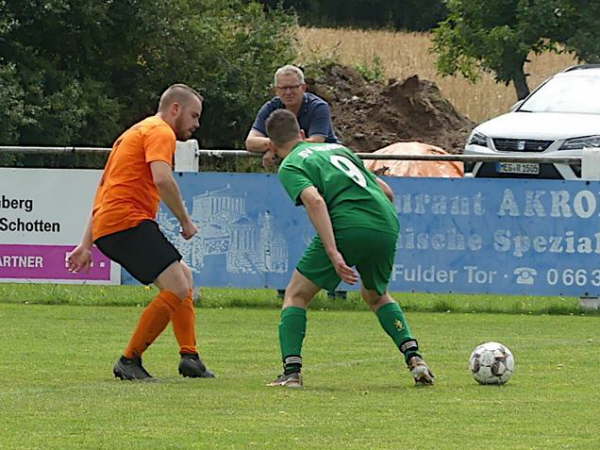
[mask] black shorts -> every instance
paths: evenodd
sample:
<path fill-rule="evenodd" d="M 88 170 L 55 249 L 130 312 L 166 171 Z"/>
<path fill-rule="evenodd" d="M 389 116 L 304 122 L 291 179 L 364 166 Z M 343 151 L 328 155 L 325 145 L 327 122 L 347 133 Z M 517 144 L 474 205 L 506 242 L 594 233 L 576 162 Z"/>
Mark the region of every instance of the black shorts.
<path fill-rule="evenodd" d="M 103 253 L 112 260 L 118 263 L 140 282 L 146 285 L 153 283 L 158 276 L 171 264 L 182 259 L 181 255 L 178 251 L 167 239 L 160 230 L 156 222 L 149 220 L 145 220 L 135 227 L 101 237 L 94 242 Z"/>

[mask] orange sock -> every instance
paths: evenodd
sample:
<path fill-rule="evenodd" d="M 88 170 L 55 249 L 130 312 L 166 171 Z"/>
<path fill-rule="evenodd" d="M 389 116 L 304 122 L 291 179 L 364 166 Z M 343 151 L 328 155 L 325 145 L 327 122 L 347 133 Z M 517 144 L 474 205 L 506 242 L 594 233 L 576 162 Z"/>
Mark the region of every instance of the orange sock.
<path fill-rule="evenodd" d="M 171 314 L 171 319 L 175 336 L 180 347 L 180 353 L 197 353 L 196 345 L 195 312 L 192 297 L 192 292 L 190 291 L 189 295 L 184 299 L 176 310 Z"/>
<path fill-rule="evenodd" d="M 136 328 L 123 355 L 128 358 L 139 357 L 152 343 L 166 327 L 170 319 L 171 314 L 181 305 L 182 301 L 176 295 L 169 291 L 163 290 L 157 296 L 144 310 L 139 320 Z"/>

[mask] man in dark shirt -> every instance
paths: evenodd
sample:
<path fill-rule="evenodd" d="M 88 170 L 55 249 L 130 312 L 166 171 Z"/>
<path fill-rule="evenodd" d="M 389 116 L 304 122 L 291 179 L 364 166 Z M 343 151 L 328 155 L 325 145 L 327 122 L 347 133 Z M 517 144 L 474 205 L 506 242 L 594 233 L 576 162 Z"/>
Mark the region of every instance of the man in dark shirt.
<path fill-rule="evenodd" d="M 301 69 L 292 65 L 286 65 L 277 70 L 274 77 L 274 85 L 277 96 L 264 104 L 259 111 L 245 142 L 247 150 L 264 153 L 263 165 L 273 165 L 274 152 L 269 150 L 269 139 L 267 135 L 265 122 L 272 112 L 278 109 L 286 109 L 295 114 L 307 142 L 320 142 L 335 143 L 339 142 L 332 125 L 330 108 L 327 102 L 314 94 L 305 92 L 307 87 L 304 80 L 304 75 Z"/>

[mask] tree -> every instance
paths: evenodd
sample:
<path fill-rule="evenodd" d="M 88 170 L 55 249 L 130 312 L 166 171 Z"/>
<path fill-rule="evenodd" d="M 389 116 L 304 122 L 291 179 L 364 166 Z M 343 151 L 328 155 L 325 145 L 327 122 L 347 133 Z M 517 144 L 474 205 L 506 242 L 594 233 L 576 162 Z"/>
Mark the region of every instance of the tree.
<path fill-rule="evenodd" d="M 0 109 L 3 121 L 0 144 L 39 145 L 94 145 L 109 146 L 123 128 L 155 111 L 160 93 L 171 83 L 182 82 L 198 88 L 206 98 L 201 137 L 206 144 L 240 148 L 255 112 L 268 95 L 274 69 L 294 59 L 295 17 L 276 9 L 265 14 L 258 3 L 239 0 L 84 0 L 0 0 Z"/>
<path fill-rule="evenodd" d="M 331 27 L 342 26 L 376 28 L 390 27 L 415 31 L 429 30 L 447 15 L 443 0 L 305 0 L 259 0 L 268 7 L 277 7 L 282 6 L 293 10 L 298 14 L 300 22 L 305 25 Z"/>
<path fill-rule="evenodd" d="M 0 55 L 0 121 L 3 125 L 0 128 L 0 142 L 13 142 L 18 133 L 18 127 L 26 123 L 25 105 L 23 99 L 24 93 L 18 81 L 15 65 L 7 61 Z M 2 14 L 0 17 L 0 45 L 2 44 L 3 38 L 14 26 L 12 17 Z M 0 12 L 5 8 L 5 1 L 0 0 Z"/>
<path fill-rule="evenodd" d="M 596 0 L 572 0 L 573 8 L 580 13 L 577 23 L 572 26 L 573 32 L 566 36 L 563 40 L 567 49 L 575 53 L 580 60 L 589 63 L 600 64 L 600 41 L 598 37 L 597 29 L 600 18 L 600 3 Z"/>
<path fill-rule="evenodd" d="M 598 54 L 600 44 L 592 37 L 593 23 L 600 21 L 600 8 L 592 0 L 447 0 L 449 15 L 434 32 L 433 50 L 438 56 L 437 63 L 440 73 L 448 75 L 460 73 L 474 82 L 477 78 L 479 69 L 493 73 L 497 82 L 513 83 L 519 100 L 530 94 L 524 67 L 530 53 L 573 51 L 580 59 L 586 59 Z M 580 13 L 583 2 L 589 4 L 585 14 Z M 588 29 L 580 29 L 586 23 Z"/>
<path fill-rule="evenodd" d="M 415 31 L 427 31 L 437 26 L 439 22 L 447 17 L 448 13 L 444 0 L 397 0 L 389 2 L 389 6 L 392 10 L 393 24 L 396 29 L 403 29 Z"/>
<path fill-rule="evenodd" d="M 296 56 L 296 16 L 278 9 L 265 13 L 258 3 L 243 5 L 238 1 L 230 1 L 230 8 L 211 9 L 211 15 L 199 10 L 190 19 L 195 23 L 192 32 L 195 38 L 184 43 L 186 53 L 177 52 L 186 38 L 185 32 L 173 43 L 175 47 L 170 55 L 178 55 L 187 58 L 195 54 L 195 64 L 187 63 L 190 80 L 198 80 L 206 99 L 205 106 L 206 111 L 201 120 L 200 136 L 204 145 L 213 148 L 243 148 L 245 138 L 259 108 L 272 94 L 274 72 L 280 66 L 293 62 Z"/>
<path fill-rule="evenodd" d="M 116 133 L 116 122 L 119 117 L 118 102 L 110 98 L 110 90 L 105 87 L 100 76 L 104 71 L 94 72 L 101 67 L 100 56 L 96 65 L 91 57 L 97 41 L 102 43 L 102 26 L 105 22 L 105 11 L 107 7 L 100 1 L 95 8 L 93 2 L 45 1 L 26 1 L 6 0 L 0 6 L 0 16 L 10 17 L 10 27 L 2 32 L 0 43 L 0 56 L 10 67 L 14 67 L 13 78 L 16 92 L 20 92 L 25 112 L 23 121 L 17 114 L 11 122 L 16 131 L 12 143 L 58 145 L 81 144 L 77 136 L 95 135 L 90 145 L 105 142 Z M 101 120 L 107 116 L 109 120 Z"/>

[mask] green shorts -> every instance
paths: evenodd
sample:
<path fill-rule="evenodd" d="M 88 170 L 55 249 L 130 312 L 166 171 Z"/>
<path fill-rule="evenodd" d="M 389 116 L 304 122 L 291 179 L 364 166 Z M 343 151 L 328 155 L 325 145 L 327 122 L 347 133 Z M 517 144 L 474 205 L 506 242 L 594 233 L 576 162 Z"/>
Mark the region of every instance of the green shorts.
<path fill-rule="evenodd" d="M 361 281 L 364 287 L 369 290 L 374 290 L 380 295 L 386 292 L 393 266 L 396 247 L 397 235 L 363 228 L 338 230 L 335 234 L 337 246 L 349 266 L 356 268 L 360 275 Z M 298 271 L 318 286 L 329 291 L 333 291 L 341 281 L 324 249 L 321 238 L 317 235 L 311 242 L 297 266 Z"/>

